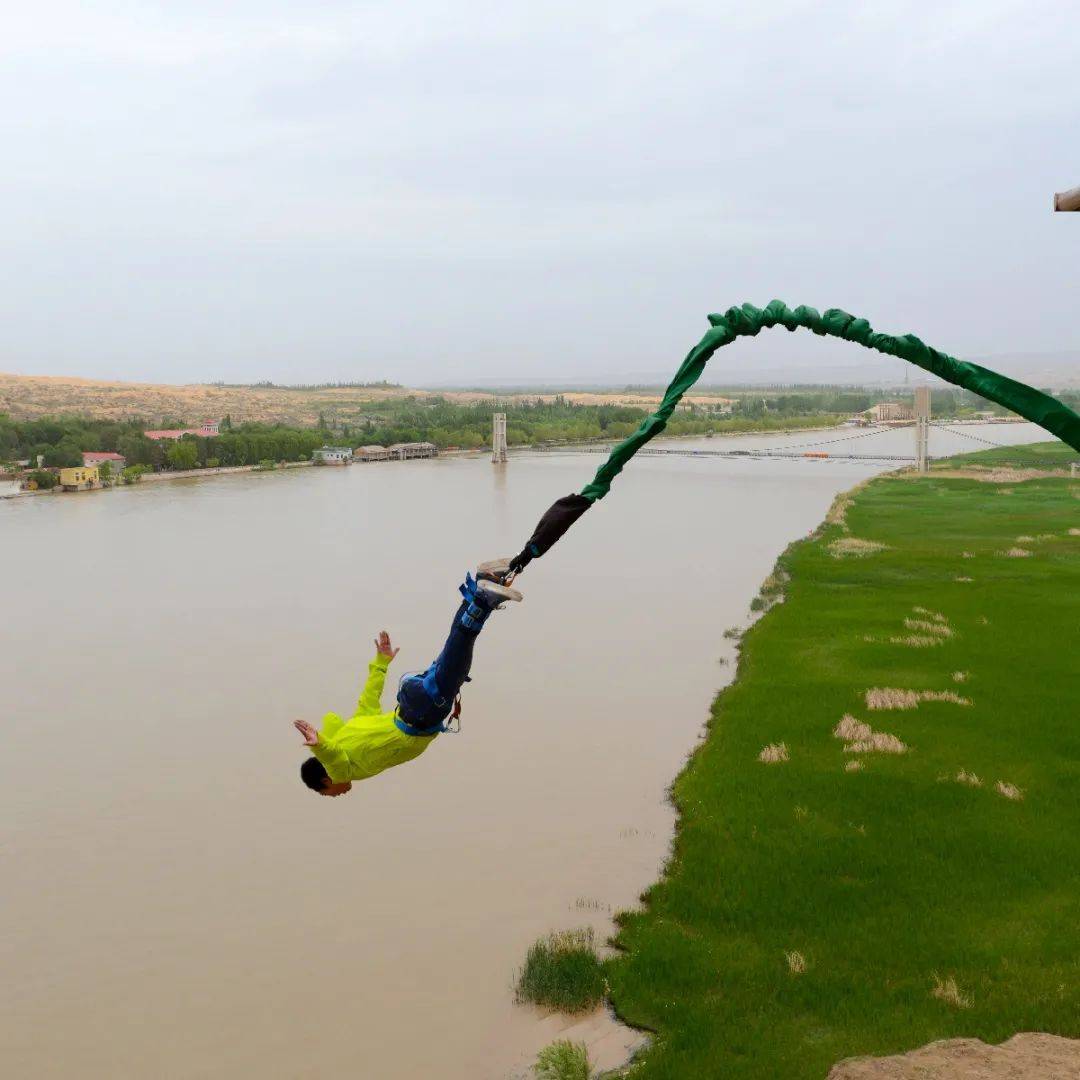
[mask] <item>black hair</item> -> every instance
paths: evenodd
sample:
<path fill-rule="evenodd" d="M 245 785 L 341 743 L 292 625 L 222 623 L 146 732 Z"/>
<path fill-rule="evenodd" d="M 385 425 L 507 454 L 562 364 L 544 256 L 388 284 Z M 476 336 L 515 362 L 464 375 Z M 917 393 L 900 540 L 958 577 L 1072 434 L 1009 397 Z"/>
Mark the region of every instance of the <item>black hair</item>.
<path fill-rule="evenodd" d="M 330 778 L 325 768 L 317 758 L 311 756 L 303 762 L 300 771 L 301 777 L 305 785 L 317 792 L 321 792 L 329 782 Z"/>

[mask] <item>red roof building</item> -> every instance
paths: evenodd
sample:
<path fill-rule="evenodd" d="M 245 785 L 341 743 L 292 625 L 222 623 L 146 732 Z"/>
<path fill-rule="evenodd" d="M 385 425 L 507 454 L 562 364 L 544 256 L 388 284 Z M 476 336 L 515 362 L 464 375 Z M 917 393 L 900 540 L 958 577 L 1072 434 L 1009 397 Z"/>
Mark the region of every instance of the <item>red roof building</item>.
<path fill-rule="evenodd" d="M 118 453 L 112 452 L 83 452 L 83 461 L 84 467 L 99 465 L 105 462 L 108 462 L 118 468 L 122 469 L 126 464 L 126 459 Z"/>
<path fill-rule="evenodd" d="M 171 440 L 178 440 L 185 435 L 192 434 L 192 435 L 199 434 L 199 429 L 191 428 L 187 429 L 155 430 L 148 430 L 144 431 L 144 436 L 154 441 Z"/>
<path fill-rule="evenodd" d="M 195 428 L 160 430 L 150 430 L 144 431 L 144 435 L 153 441 L 172 440 L 178 440 L 186 435 L 194 435 L 204 437 L 213 437 L 219 434 L 220 421 L 204 421 L 200 427 Z"/>

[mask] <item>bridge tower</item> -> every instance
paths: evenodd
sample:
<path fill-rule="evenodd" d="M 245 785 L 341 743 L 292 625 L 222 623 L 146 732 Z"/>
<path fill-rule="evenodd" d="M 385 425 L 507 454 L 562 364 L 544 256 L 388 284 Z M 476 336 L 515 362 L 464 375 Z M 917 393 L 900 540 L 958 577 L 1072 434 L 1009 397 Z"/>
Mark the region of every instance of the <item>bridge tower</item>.
<path fill-rule="evenodd" d="M 506 414 L 496 413 L 493 417 L 492 462 L 498 464 L 507 462 Z"/>
<path fill-rule="evenodd" d="M 929 472 L 928 444 L 928 435 L 931 413 L 930 390 L 925 384 L 915 387 L 914 411 L 915 419 L 916 460 L 918 472 L 925 473 Z"/>

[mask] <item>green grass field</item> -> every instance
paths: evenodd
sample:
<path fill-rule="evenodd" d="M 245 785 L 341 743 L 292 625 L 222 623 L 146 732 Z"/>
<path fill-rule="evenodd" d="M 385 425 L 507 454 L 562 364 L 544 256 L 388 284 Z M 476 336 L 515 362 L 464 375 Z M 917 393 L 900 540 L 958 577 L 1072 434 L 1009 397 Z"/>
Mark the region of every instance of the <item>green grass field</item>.
<path fill-rule="evenodd" d="M 1055 478 L 1003 484 L 931 477 L 877 479 L 856 494 L 842 524 L 831 524 L 786 552 L 787 597 L 746 634 L 736 681 L 714 704 L 708 737 L 673 787 L 680 818 L 674 857 L 641 911 L 620 918 L 619 956 L 605 965 L 615 1007 L 623 1020 L 657 1034 L 633 1076 L 644 1078 L 822 1078 L 841 1057 L 905 1051 L 935 1039 L 966 1034 L 995 1042 L 1027 1029 L 1080 1037 L 1080 531 L 1080 483 Z M 904 753 L 850 753 L 832 731 L 845 715 L 905 744 Z M 915 708 L 869 709 L 869 689 L 937 691 L 965 700 L 922 700 Z M 758 756 L 767 744 L 785 744 L 787 760 L 764 764 Z M 1031 464 L 1026 449 L 979 464 Z"/>
<path fill-rule="evenodd" d="M 1020 446 L 998 447 L 956 457 L 941 459 L 934 463 L 934 468 L 978 467 L 1009 467 L 1051 469 L 1068 469 L 1071 462 L 1080 462 L 1080 452 L 1060 441 L 1027 444 Z"/>

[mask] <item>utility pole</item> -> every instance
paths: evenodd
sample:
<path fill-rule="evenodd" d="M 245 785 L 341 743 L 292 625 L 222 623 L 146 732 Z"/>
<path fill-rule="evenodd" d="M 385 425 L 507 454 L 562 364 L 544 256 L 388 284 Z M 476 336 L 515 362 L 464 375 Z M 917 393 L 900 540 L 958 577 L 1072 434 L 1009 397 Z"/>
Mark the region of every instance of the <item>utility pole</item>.
<path fill-rule="evenodd" d="M 493 416 L 492 462 L 498 464 L 507 462 L 506 419 L 506 414 L 496 413 Z"/>
<path fill-rule="evenodd" d="M 918 472 L 924 474 L 929 471 L 928 448 L 928 434 L 931 410 L 929 386 L 921 385 L 915 388 L 914 412 L 915 418 L 916 454 Z"/>

